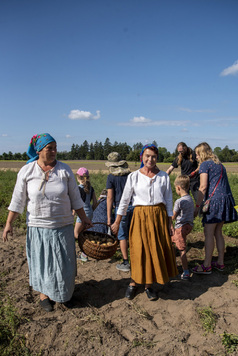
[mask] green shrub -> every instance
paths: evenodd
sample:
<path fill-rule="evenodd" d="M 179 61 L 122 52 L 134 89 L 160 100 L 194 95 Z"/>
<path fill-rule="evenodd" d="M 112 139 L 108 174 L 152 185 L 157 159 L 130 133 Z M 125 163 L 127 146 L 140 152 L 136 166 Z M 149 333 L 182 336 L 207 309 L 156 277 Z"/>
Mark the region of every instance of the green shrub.
<path fill-rule="evenodd" d="M 226 352 L 231 353 L 235 352 L 237 348 L 238 344 L 238 335 L 233 334 L 229 334 L 225 332 L 221 335 L 222 339 L 222 343 L 226 350 Z"/>

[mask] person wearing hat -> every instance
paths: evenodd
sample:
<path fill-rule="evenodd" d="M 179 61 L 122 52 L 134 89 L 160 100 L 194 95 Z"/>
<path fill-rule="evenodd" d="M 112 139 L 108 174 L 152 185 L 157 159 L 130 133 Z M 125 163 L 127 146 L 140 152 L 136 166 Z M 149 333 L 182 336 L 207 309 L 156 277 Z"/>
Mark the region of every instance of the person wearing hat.
<path fill-rule="evenodd" d="M 107 178 L 106 189 L 107 187 L 107 217 L 108 225 L 112 225 L 112 213 L 113 205 L 115 208 L 115 216 L 116 216 L 120 201 L 127 178 L 130 172 L 130 170 L 126 161 L 121 159 L 119 153 L 115 152 L 111 152 L 108 156 L 108 160 L 105 164 L 109 169 L 109 174 Z M 130 271 L 130 265 L 128 259 L 128 242 L 130 223 L 132 218 L 133 212 L 133 208 L 131 204 L 129 204 L 126 215 L 122 218 L 119 229 L 118 236 L 119 243 L 123 258 L 123 262 L 115 266 L 119 271 L 128 272 Z"/>
<path fill-rule="evenodd" d="M 57 148 L 55 139 L 47 133 L 32 136 L 32 138 L 27 153 L 30 158 L 26 165 L 21 168 L 18 174 L 16 183 L 9 208 L 9 212 L 6 224 L 3 233 L 3 241 L 8 241 L 8 234 L 13 235 L 13 223 L 19 214 L 23 213 L 25 206 L 27 207 L 27 224 L 26 249 L 29 271 L 29 282 L 31 287 L 36 291 L 40 293 L 40 305 L 42 309 L 48 312 L 52 311 L 54 302 L 64 303 L 64 305 L 70 307 L 69 302 L 74 292 L 76 269 L 76 257 L 72 209 L 74 209 L 84 224 L 86 228 L 92 226 L 91 222 L 86 216 L 83 207 L 83 202 L 73 173 L 69 166 L 56 160 Z"/>

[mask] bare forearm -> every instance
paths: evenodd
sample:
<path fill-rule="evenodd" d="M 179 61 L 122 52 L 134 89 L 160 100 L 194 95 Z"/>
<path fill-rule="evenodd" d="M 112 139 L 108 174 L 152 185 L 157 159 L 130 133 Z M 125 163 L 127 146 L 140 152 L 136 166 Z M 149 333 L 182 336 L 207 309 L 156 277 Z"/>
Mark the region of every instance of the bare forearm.
<path fill-rule="evenodd" d="M 9 211 L 8 217 L 6 223 L 7 224 L 8 224 L 12 225 L 14 221 L 15 221 L 19 214 L 19 213 L 11 211 Z"/>
<path fill-rule="evenodd" d="M 174 168 L 175 167 L 171 166 L 167 169 L 167 170 L 166 172 L 169 176 L 171 172 L 172 172 Z"/>
<path fill-rule="evenodd" d="M 11 211 L 9 211 L 8 218 L 7 217 L 6 225 L 3 232 L 3 240 L 4 242 L 8 240 L 8 234 L 12 235 L 13 233 L 13 229 L 12 225 L 13 223 L 16 219 L 19 214 L 19 213 Z"/>
<path fill-rule="evenodd" d="M 111 218 L 113 205 L 114 195 L 113 191 L 110 189 L 108 190 L 107 201 L 107 221 L 110 226 L 111 223 Z"/>
<path fill-rule="evenodd" d="M 86 215 L 84 209 L 82 208 L 75 210 L 75 212 L 79 217 L 81 220 L 85 220 L 86 219 Z"/>

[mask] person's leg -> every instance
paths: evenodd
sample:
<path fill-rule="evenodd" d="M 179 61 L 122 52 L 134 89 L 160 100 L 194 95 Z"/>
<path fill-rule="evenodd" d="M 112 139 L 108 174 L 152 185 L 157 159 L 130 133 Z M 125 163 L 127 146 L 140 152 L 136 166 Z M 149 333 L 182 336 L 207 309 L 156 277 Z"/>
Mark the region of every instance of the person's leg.
<path fill-rule="evenodd" d="M 122 239 L 124 240 L 120 240 L 120 248 L 122 253 L 123 259 L 124 260 L 128 260 L 128 244 L 126 239 Z"/>
<path fill-rule="evenodd" d="M 205 242 L 205 254 L 204 265 L 205 267 L 209 267 L 211 266 L 211 262 L 214 249 L 214 238 L 215 230 L 217 225 L 216 223 L 214 224 L 205 224 L 204 228 Z"/>
<path fill-rule="evenodd" d="M 77 218 L 74 229 L 74 235 L 75 239 L 77 239 L 79 235 L 83 230 L 83 224 L 80 222 L 78 222 L 79 218 Z M 81 252 L 78 257 L 81 261 L 86 262 L 88 261 L 88 258 L 86 254 L 82 252 Z"/>
<path fill-rule="evenodd" d="M 215 230 L 217 225 L 216 223 L 214 224 L 205 224 L 204 228 L 205 242 L 205 258 L 203 264 L 192 269 L 193 272 L 199 274 L 211 274 L 212 271 L 211 266 L 212 257 L 214 249 L 215 241 L 214 243 L 214 238 Z"/>
<path fill-rule="evenodd" d="M 128 240 L 127 242 L 128 234 L 128 214 L 125 216 L 123 216 L 120 224 L 118 233 L 117 237 L 119 241 L 120 245 L 120 248 L 122 253 L 123 261 L 122 263 L 116 265 L 116 269 L 122 271 L 126 272 L 130 271 L 130 266 L 128 260 Z M 117 208 L 116 211 L 117 213 Z"/>
<path fill-rule="evenodd" d="M 188 270 L 188 265 L 186 253 L 186 248 L 185 250 L 181 250 L 179 251 L 181 259 L 182 266 L 183 270 L 184 271 Z"/>
<path fill-rule="evenodd" d="M 224 238 L 222 233 L 222 229 L 224 222 L 223 222 L 216 224 L 215 233 L 216 245 L 218 252 L 218 256 L 217 263 L 222 266 L 223 264 L 224 266 L 224 259 L 225 245 Z"/>
<path fill-rule="evenodd" d="M 186 252 L 187 244 L 186 246 L 187 235 L 192 231 L 192 227 L 191 225 L 187 223 L 188 224 L 183 225 L 181 229 L 180 246 L 179 250 L 180 254 L 183 271 L 183 276 L 188 276 L 188 278 L 190 274 L 188 268 L 188 264 Z"/>

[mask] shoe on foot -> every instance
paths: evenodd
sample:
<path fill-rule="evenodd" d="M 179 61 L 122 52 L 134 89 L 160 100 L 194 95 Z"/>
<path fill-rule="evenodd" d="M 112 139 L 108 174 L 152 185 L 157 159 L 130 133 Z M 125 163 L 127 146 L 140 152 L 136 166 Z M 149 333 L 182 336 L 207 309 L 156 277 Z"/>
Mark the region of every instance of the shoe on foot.
<path fill-rule="evenodd" d="M 223 271 L 225 270 L 225 265 L 223 265 L 225 264 L 221 265 L 216 262 L 213 262 L 211 263 L 212 267 L 213 268 L 217 270 L 222 272 Z"/>
<path fill-rule="evenodd" d="M 117 270 L 125 272 L 129 272 L 130 270 L 130 264 L 128 263 L 122 262 L 121 264 L 117 264 L 116 267 Z"/>
<path fill-rule="evenodd" d="M 66 308 L 70 309 L 74 307 L 74 304 L 71 298 L 70 300 L 62 303 Z"/>
<path fill-rule="evenodd" d="M 132 299 L 135 297 L 136 287 L 136 286 L 129 285 L 127 288 L 125 295 L 126 298 L 131 300 Z"/>
<path fill-rule="evenodd" d="M 87 262 L 88 260 L 88 259 L 87 255 L 82 252 L 81 252 L 78 257 L 79 260 L 83 262 Z"/>
<path fill-rule="evenodd" d="M 199 265 L 193 268 L 192 271 L 193 273 L 198 274 L 211 274 L 212 272 L 212 268 L 211 266 L 207 267 L 202 264 L 199 267 Z M 201 268 L 201 270 L 198 269 Z"/>
<path fill-rule="evenodd" d="M 156 292 L 151 288 L 146 288 L 145 291 L 149 300 L 152 301 L 159 299 L 158 298 L 158 296 Z"/>
<path fill-rule="evenodd" d="M 51 303 L 49 299 L 50 298 L 47 298 L 43 300 L 40 300 L 40 307 L 47 312 L 49 312 L 53 311 L 53 308 Z"/>
<path fill-rule="evenodd" d="M 184 280 L 189 280 L 190 278 L 190 274 L 188 273 L 183 272 L 181 275 L 181 279 Z"/>

